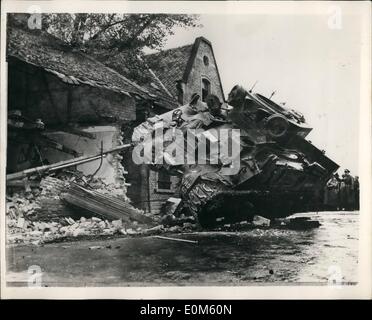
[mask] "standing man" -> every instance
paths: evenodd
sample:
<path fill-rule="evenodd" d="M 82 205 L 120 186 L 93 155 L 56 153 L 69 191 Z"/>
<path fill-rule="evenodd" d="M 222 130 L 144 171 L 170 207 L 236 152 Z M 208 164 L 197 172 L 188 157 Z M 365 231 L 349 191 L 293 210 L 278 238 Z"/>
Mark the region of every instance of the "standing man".
<path fill-rule="evenodd" d="M 354 193 L 354 201 L 355 205 L 354 208 L 355 210 L 359 210 L 360 206 L 360 201 L 359 178 L 358 176 L 355 176 L 353 189 Z"/>
<path fill-rule="evenodd" d="M 354 202 L 353 183 L 354 178 L 350 175 L 350 171 L 346 168 L 342 177 L 341 188 L 341 200 L 343 209 L 348 210 L 352 210 Z"/>
<path fill-rule="evenodd" d="M 334 210 L 338 210 L 339 208 L 339 180 L 337 172 L 336 174 L 332 176 L 330 180 L 327 183 L 325 189 L 324 202 L 325 208 L 332 211 Z"/>

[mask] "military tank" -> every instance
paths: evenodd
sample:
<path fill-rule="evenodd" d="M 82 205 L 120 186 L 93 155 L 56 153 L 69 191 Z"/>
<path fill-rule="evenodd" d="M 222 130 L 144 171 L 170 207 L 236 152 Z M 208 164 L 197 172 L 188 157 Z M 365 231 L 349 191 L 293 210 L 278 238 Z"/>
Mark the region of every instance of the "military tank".
<path fill-rule="evenodd" d="M 260 94 L 248 91 L 237 84 L 230 92 L 227 102 L 221 103 L 215 95 L 209 95 L 204 103 L 196 93 L 189 103 L 174 110 L 148 119 L 134 130 L 133 141 L 147 151 L 146 163 L 156 170 L 165 170 L 172 175 L 178 175 L 181 179 L 179 189 L 182 211 L 194 216 L 202 227 L 211 228 L 223 224 L 253 219 L 256 214 L 270 219 L 281 218 L 300 212 L 317 209 L 317 200 L 330 176 L 338 169 L 338 165 L 306 139 L 312 128 L 307 125 L 304 117 L 301 113 L 276 103 L 272 100 Z M 174 155 L 174 151 L 180 151 L 178 157 Z"/>

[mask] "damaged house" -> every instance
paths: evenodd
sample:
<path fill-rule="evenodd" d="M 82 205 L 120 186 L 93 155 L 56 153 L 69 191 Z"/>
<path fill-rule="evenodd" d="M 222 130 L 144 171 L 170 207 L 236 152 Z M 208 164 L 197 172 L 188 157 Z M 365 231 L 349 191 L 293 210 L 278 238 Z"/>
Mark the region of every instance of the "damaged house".
<path fill-rule="evenodd" d="M 197 93 L 204 99 L 211 92 L 224 101 L 224 96 L 219 74 L 211 43 L 203 38 L 197 38 L 194 44 L 168 50 L 146 56 L 146 70 L 152 80 L 144 83 L 130 79 L 121 72 L 108 67 L 93 57 L 71 47 L 44 31 L 27 29 L 27 24 L 21 20 L 8 26 L 8 44 L 7 51 L 8 73 L 8 123 L 7 174 L 83 156 L 95 155 L 126 143 L 130 143 L 133 128 L 148 117 L 163 113 L 189 101 L 193 93 Z M 152 171 L 145 165 L 138 166 L 132 162 L 130 150 L 125 150 L 120 153 L 107 154 L 104 158 L 77 165 L 76 169 L 85 176 L 94 176 L 123 190 L 134 206 L 147 212 L 158 213 L 166 200 L 173 196 L 177 197 L 178 178 L 169 175 L 165 172 Z"/>
<path fill-rule="evenodd" d="M 225 102 L 224 94 L 222 84 L 213 50 L 212 45 L 208 40 L 203 37 L 198 37 L 193 44 L 183 46 L 166 50 L 145 56 L 148 69 L 154 76 L 156 80 L 155 83 L 180 105 L 184 105 L 190 101 L 193 94 L 199 94 L 203 102 L 209 94 L 214 94 L 219 98 L 221 102 Z M 157 172 L 151 170 L 145 166 L 141 175 L 134 175 L 134 171 L 129 170 L 128 178 L 131 184 L 128 189 L 128 194 L 134 202 L 141 203 L 141 208 L 146 211 L 153 212 L 159 212 L 166 199 L 173 196 L 178 197 L 178 192 L 179 178 L 162 171 Z M 141 188 L 136 187 L 136 183 L 141 185 Z"/>
<path fill-rule="evenodd" d="M 51 35 L 41 30 L 30 30 L 21 22 L 8 27 L 8 44 L 7 51 L 8 73 L 8 128 L 7 173 L 15 172 L 82 156 L 98 154 L 103 150 L 109 150 L 123 143 L 122 127 L 130 127 L 131 123 L 136 120 L 136 111 L 139 106 L 149 106 L 158 112 L 163 112 L 175 106 L 162 99 L 91 57 L 80 51 L 75 50 Z M 121 163 L 122 157 L 117 154 L 108 154 L 100 165 L 100 159 L 76 166 L 85 175 L 94 174 L 109 184 L 118 184 L 125 189 L 124 170 Z"/>
<path fill-rule="evenodd" d="M 198 37 L 193 44 L 183 46 L 162 51 L 158 53 L 147 55 L 147 62 L 149 66 L 166 88 L 178 102 L 181 105 L 188 103 L 194 93 L 199 94 L 204 102 L 208 94 L 213 94 L 217 96 L 221 102 L 225 102 L 224 94 L 221 80 L 211 42 L 203 37 Z"/>

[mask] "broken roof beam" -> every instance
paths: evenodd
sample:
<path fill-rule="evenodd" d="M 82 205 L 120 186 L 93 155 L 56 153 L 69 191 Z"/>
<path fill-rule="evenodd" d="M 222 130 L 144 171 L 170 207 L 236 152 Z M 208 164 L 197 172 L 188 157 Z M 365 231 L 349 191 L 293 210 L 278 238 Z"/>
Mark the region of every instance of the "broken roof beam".
<path fill-rule="evenodd" d="M 102 152 L 96 155 L 84 156 L 63 161 L 48 165 L 41 166 L 34 168 L 27 169 L 23 171 L 9 174 L 6 177 L 6 181 L 18 180 L 32 175 L 37 173 L 39 174 L 56 171 L 61 169 L 70 167 L 74 166 L 93 161 L 99 159 L 103 156 L 110 153 L 119 152 L 132 146 L 132 144 L 124 144 L 108 150 Z"/>
<path fill-rule="evenodd" d="M 55 127 L 55 130 L 51 131 L 52 132 L 59 130 L 64 132 L 73 134 L 79 136 L 91 139 L 96 139 L 97 137 L 98 136 L 94 133 L 88 132 L 81 129 L 76 128 L 71 126 L 66 126 L 68 127 Z M 50 131 L 46 132 L 49 133 Z"/>

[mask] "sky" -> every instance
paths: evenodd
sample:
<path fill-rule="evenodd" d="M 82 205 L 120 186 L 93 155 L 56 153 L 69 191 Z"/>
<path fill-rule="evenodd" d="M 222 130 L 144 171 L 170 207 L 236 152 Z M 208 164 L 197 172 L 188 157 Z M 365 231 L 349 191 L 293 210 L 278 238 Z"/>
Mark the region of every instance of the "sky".
<path fill-rule="evenodd" d="M 257 81 L 254 91 L 269 97 L 273 91 L 277 91 L 272 99 L 279 103 L 286 102 L 286 106 L 302 112 L 308 124 L 315 129 L 306 138 L 319 148 L 326 150 L 326 155 L 339 164 L 342 170 L 348 167 L 353 175 L 358 175 L 358 161 L 360 81 L 360 22 L 352 15 L 343 15 L 341 29 L 330 29 L 326 15 L 251 15 L 200 15 L 200 22 L 203 26 L 199 28 L 185 29 L 181 28 L 175 29 L 175 34 L 168 38 L 165 49 L 192 43 L 196 37 L 203 36 L 211 41 L 218 66 L 226 98 L 234 84 L 240 84 L 248 89 Z"/>

